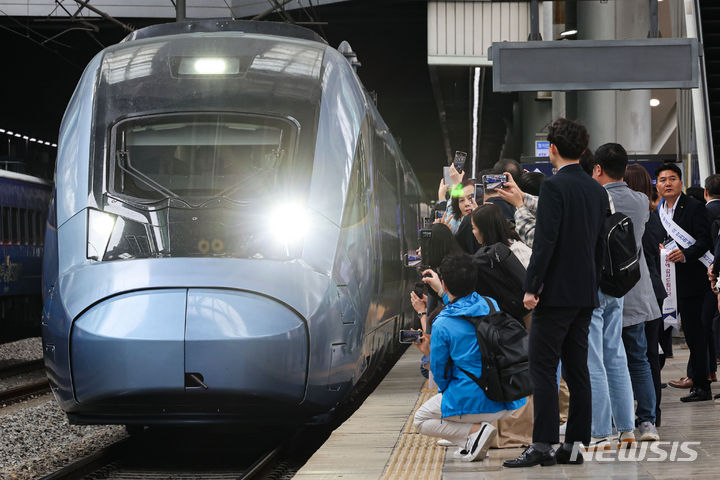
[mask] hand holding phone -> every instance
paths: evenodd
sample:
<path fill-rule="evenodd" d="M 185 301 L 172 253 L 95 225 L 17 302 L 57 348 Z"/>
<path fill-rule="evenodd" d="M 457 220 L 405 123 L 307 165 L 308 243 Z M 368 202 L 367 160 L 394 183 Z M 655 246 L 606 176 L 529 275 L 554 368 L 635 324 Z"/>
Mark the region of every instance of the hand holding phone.
<path fill-rule="evenodd" d="M 467 156 L 467 153 L 465 152 L 460 151 L 456 151 L 454 156 L 453 165 L 458 173 L 463 172 L 463 171 Z"/>

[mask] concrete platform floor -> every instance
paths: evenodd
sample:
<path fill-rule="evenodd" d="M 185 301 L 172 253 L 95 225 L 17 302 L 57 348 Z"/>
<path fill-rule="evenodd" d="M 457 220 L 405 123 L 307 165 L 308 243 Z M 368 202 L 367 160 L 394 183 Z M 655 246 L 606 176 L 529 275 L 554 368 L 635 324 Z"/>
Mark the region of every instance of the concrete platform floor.
<path fill-rule="evenodd" d="M 509 469 L 501 467 L 503 460 L 516 457 L 523 449 L 490 450 L 490 456 L 482 462 L 465 463 L 452 457 L 453 448 L 445 449 L 437 446 L 434 439 L 419 434 L 412 428 L 412 415 L 415 409 L 434 393 L 426 388 L 418 370 L 420 356 L 415 348 L 410 348 L 360 409 L 338 429 L 298 473 L 295 478 L 306 480 L 337 479 L 442 479 L 446 480 L 523 479 L 651 479 L 720 479 L 720 468 L 716 459 L 720 457 L 720 406 L 711 401 L 687 404 L 678 400 L 689 391 L 668 387 L 662 391 L 663 426 L 658 429 L 662 442 L 655 444 L 642 444 L 636 451 L 624 452 L 610 451 L 581 465 Z M 662 372 L 664 382 L 684 376 L 688 350 L 676 345 L 674 359 L 669 360 Z M 714 383 L 715 393 L 720 393 L 720 384 Z"/>

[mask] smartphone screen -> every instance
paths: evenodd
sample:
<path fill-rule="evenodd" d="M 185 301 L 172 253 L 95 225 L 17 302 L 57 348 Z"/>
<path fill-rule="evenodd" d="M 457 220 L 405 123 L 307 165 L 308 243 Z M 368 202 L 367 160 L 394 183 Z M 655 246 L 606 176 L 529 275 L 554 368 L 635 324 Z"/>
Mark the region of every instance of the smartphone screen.
<path fill-rule="evenodd" d="M 413 267 L 411 266 L 416 266 L 420 265 L 421 261 L 421 258 L 417 251 L 418 250 L 408 250 L 407 253 L 407 265 Z"/>
<path fill-rule="evenodd" d="M 443 176 L 445 184 L 445 185 L 449 186 L 452 185 L 452 181 L 450 175 L 450 168 L 450 166 L 443 167 Z"/>
<path fill-rule="evenodd" d="M 418 330 L 399 330 L 399 343 L 420 343 L 419 340 L 422 335 L 422 332 Z"/>
<path fill-rule="evenodd" d="M 484 187 L 489 190 L 493 189 L 502 188 L 507 181 L 507 176 L 504 174 L 500 174 L 496 175 L 483 175 L 482 179 Z"/>
<path fill-rule="evenodd" d="M 456 150 L 454 159 L 453 164 L 458 172 L 462 172 L 464 167 L 467 156 L 467 152 L 457 151 Z"/>
<path fill-rule="evenodd" d="M 478 206 L 483 204 L 484 202 L 484 187 L 482 183 L 477 183 L 474 185 L 475 189 L 475 199 L 476 203 Z"/>

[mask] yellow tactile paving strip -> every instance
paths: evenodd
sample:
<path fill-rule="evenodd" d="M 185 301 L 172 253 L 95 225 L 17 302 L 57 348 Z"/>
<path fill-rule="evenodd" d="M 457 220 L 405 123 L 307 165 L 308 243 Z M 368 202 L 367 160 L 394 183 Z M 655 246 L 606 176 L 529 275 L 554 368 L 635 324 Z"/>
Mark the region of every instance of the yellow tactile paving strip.
<path fill-rule="evenodd" d="M 404 479 L 423 480 L 441 480 L 445 454 L 445 448 L 437 445 L 437 438 L 431 437 L 418 433 L 413 426 L 413 418 L 416 410 L 425 402 L 438 393 L 436 389 L 429 389 L 426 382 L 422 389 L 414 409 L 409 417 L 394 449 L 382 476 L 382 480 L 400 480 Z"/>

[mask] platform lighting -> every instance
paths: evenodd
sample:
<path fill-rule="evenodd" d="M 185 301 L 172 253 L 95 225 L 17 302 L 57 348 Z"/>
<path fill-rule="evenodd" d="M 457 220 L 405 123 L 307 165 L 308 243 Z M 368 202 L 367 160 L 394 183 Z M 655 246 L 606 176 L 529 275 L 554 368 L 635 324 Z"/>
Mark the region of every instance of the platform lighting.
<path fill-rule="evenodd" d="M 10 136 L 13 136 L 14 132 L 10 131 L 6 131 L 5 133 Z"/>
<path fill-rule="evenodd" d="M 25 140 L 29 140 L 29 137 L 25 135 L 24 135 L 21 137 Z"/>
<path fill-rule="evenodd" d="M 652 107 L 656 107 L 660 105 L 660 100 L 656 98 L 651 98 L 649 102 L 650 106 Z"/>
<path fill-rule="evenodd" d="M 15 133 L 14 136 L 20 138 L 22 137 L 22 135 L 18 133 Z"/>
<path fill-rule="evenodd" d="M 48 146 L 52 145 L 51 144 L 50 142 L 45 141 L 44 144 Z"/>
<path fill-rule="evenodd" d="M 37 139 L 35 138 L 30 138 L 29 141 L 32 142 L 37 142 Z"/>
<path fill-rule="evenodd" d="M 51 146 L 56 148 L 57 146 L 57 144 L 53 143 L 52 142 Z"/>
<path fill-rule="evenodd" d="M 5 129 L 1 129 L 0 127 L 0 133 L 5 133 L 6 132 Z"/>
<path fill-rule="evenodd" d="M 575 35 L 579 32 L 578 31 L 577 29 L 572 29 L 560 33 L 560 36 L 563 37 L 567 37 Z"/>

